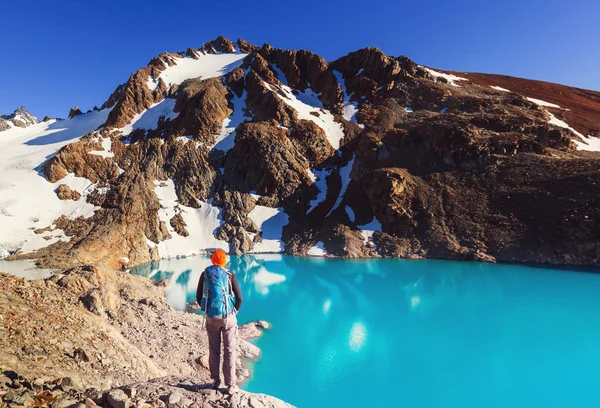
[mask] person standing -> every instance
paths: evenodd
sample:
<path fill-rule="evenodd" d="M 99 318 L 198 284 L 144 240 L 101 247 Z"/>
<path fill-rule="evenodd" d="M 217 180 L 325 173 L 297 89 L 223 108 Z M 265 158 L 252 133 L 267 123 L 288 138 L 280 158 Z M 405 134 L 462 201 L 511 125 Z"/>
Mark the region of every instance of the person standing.
<path fill-rule="evenodd" d="M 206 268 L 201 275 L 198 285 L 196 299 L 206 317 L 206 326 L 209 344 L 209 363 L 211 377 L 213 381 L 212 388 L 217 390 L 220 386 L 220 372 L 221 340 L 223 340 L 224 351 L 223 356 L 223 374 L 228 393 L 232 394 L 238 391 L 236 370 L 237 324 L 236 316 L 241 307 L 243 299 L 239 284 L 235 274 L 225 268 L 227 261 L 227 255 L 223 250 L 217 249 L 210 257 L 212 265 Z"/>

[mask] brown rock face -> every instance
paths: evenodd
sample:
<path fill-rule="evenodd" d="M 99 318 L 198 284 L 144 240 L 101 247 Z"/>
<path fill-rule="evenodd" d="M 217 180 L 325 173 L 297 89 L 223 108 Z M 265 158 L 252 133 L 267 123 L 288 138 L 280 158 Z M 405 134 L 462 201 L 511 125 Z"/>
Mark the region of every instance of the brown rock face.
<path fill-rule="evenodd" d="M 223 36 L 218 36 L 215 40 L 209 41 L 205 43 L 200 47 L 200 51 L 211 54 L 218 53 L 231 53 L 235 52 L 235 47 L 233 43 L 228 39 Z"/>
<path fill-rule="evenodd" d="M 118 176 L 119 172 L 117 165 L 111 158 L 107 158 L 89 153 L 90 151 L 103 149 L 99 141 L 92 141 L 93 134 L 79 142 L 70 144 L 61 149 L 58 153 L 45 163 L 43 170 L 45 175 L 50 182 L 56 182 L 63 178 L 69 173 L 75 173 L 77 176 L 86 178 L 93 182 L 102 181 L 107 181 Z"/>
<path fill-rule="evenodd" d="M 228 91 L 219 78 L 213 78 L 208 80 L 192 79 L 186 81 L 179 87 L 177 100 L 175 106 L 175 111 L 180 113 L 177 118 L 173 120 L 169 128 L 169 134 L 191 136 L 208 145 L 214 144 L 215 136 L 219 134 L 224 119 L 232 113 L 228 99 Z"/>
<path fill-rule="evenodd" d="M 76 201 L 80 199 L 82 195 L 78 192 L 73 190 L 66 184 L 62 184 L 57 188 L 56 192 L 59 199 L 64 200 L 72 200 Z"/>
<path fill-rule="evenodd" d="M 164 85 L 158 87 L 154 90 L 149 89 L 147 83 L 150 76 L 151 68 L 147 67 L 131 75 L 125 85 L 118 87 L 112 99 L 116 102 L 107 119 L 105 126 L 118 128 L 124 126 L 129 123 L 135 114 L 139 113 L 148 108 L 154 103 L 159 102 L 163 99 Z"/>
<path fill-rule="evenodd" d="M 80 107 L 76 106 L 70 110 L 68 117 L 70 119 L 74 117 L 82 114 L 83 112 L 78 108 Z"/>
<path fill-rule="evenodd" d="M 307 166 L 302 156 L 296 149 L 289 138 L 289 131 L 278 127 L 275 122 L 260 122 L 258 123 L 246 123 L 239 126 L 236 132 L 236 143 L 234 148 L 228 153 L 225 164 L 225 183 L 238 191 L 248 192 L 254 190 L 261 195 L 276 197 L 280 203 L 291 197 L 302 183 L 306 183 L 308 179 L 306 172 Z"/>

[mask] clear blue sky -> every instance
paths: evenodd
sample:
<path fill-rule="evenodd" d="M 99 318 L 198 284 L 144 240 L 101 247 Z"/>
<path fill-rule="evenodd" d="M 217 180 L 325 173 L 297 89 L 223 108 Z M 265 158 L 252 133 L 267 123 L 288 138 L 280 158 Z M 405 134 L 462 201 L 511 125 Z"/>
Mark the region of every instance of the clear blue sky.
<path fill-rule="evenodd" d="M 255 44 L 267 43 L 282 48 L 312 50 L 330 61 L 364 46 L 377 46 L 390 55 L 406 55 L 418 63 L 443 69 L 495 73 L 545 80 L 595 90 L 600 90 L 600 1 L 594 0 L 396 0 L 244 1 L 81 0 L 77 1 L 21 1 L 5 1 L 0 8 L 0 37 L 3 51 L 0 63 L 0 113 L 11 113 L 17 106 L 24 105 L 36 116 L 66 116 L 70 107 L 78 104 L 83 111 L 102 104 L 117 85 L 127 80 L 130 73 L 146 65 L 153 56 L 165 51 L 179 51 L 195 47 L 222 34 L 233 40 L 241 37 Z"/>

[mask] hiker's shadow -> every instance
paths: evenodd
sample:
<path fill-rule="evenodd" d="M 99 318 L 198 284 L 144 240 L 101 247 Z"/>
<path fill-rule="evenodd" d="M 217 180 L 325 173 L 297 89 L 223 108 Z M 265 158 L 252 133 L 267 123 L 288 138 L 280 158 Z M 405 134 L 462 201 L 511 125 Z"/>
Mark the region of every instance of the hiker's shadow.
<path fill-rule="evenodd" d="M 212 390 L 212 382 L 208 383 L 202 384 L 183 384 L 181 383 L 177 385 L 177 387 L 182 388 L 188 391 L 193 392 L 197 392 L 205 390 Z"/>

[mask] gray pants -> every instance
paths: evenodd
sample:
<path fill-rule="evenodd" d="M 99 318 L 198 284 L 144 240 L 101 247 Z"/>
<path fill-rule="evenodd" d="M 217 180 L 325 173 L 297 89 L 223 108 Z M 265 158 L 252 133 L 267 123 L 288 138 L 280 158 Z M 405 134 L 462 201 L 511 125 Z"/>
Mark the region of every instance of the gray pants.
<path fill-rule="evenodd" d="M 220 362 L 221 336 L 223 337 L 224 351 L 223 372 L 226 386 L 231 386 L 237 384 L 236 367 L 237 325 L 237 320 L 234 314 L 227 319 L 215 318 L 207 318 L 206 322 L 209 344 L 209 362 L 211 377 L 214 380 L 220 380 Z"/>

